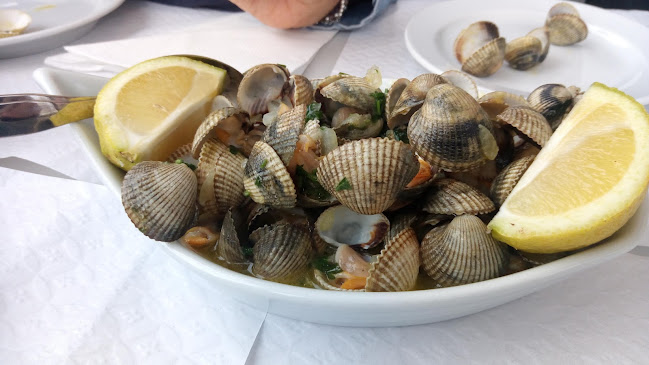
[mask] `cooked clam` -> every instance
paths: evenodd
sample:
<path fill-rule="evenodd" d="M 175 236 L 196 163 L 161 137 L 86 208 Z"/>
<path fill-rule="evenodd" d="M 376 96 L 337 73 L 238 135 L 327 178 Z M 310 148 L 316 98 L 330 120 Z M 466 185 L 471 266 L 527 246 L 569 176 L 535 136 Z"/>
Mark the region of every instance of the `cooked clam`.
<path fill-rule="evenodd" d="M 408 123 L 412 115 L 423 103 L 427 93 L 433 86 L 448 82 L 444 78 L 439 75 L 431 73 L 427 73 L 418 76 L 405 86 L 404 90 L 400 94 L 398 100 L 396 101 L 391 113 L 388 118 L 388 127 L 392 129 Z"/>
<path fill-rule="evenodd" d="M 461 32 L 455 40 L 454 47 L 456 57 L 462 65 L 462 71 L 466 72 L 472 75 L 480 77 L 488 76 L 494 73 L 501 67 L 504 60 L 506 44 L 505 38 L 499 36 L 498 27 L 493 23 L 486 21 L 481 21 L 472 24 Z"/>
<path fill-rule="evenodd" d="M 527 100 L 522 96 L 503 91 L 494 91 L 481 96 L 478 100 L 479 104 L 488 115 L 491 120 L 496 120 L 498 114 L 502 113 L 504 110 L 510 106 L 530 106 Z"/>
<path fill-rule="evenodd" d="M 282 99 L 289 79 L 289 72 L 283 65 L 269 64 L 262 64 L 256 66 L 245 72 L 241 81 L 237 94 L 237 100 L 240 108 L 252 116 L 268 112 L 268 106 L 271 101 Z"/>
<path fill-rule="evenodd" d="M 477 86 L 474 80 L 467 74 L 463 72 L 455 70 L 449 70 L 444 72 L 440 75 L 449 83 L 454 85 L 460 88 L 468 93 L 476 99 L 478 99 L 479 95 Z"/>
<path fill-rule="evenodd" d="M 552 128 L 543 115 L 529 107 L 521 106 L 514 106 L 508 108 L 497 116 L 498 121 L 512 126 L 536 143 L 540 146 L 543 147 L 547 142 L 552 134 Z"/>
<path fill-rule="evenodd" d="M 243 183 L 246 190 L 250 196 L 256 203 L 268 205 L 279 208 L 290 208 L 295 206 L 296 202 L 296 189 L 290 175 L 282 161 L 273 148 L 263 141 L 258 141 L 254 146 L 245 166 Z"/>
<path fill-rule="evenodd" d="M 197 194 L 197 181 L 194 172 L 184 164 L 179 164 L 154 161 L 146 161 L 136 164 L 125 176 L 121 187 L 122 197 L 122 203 L 127 214 L 136 227 L 148 237 L 158 241 L 170 242 L 179 239 L 195 222 L 197 218 L 196 198 Z"/>
<path fill-rule="evenodd" d="M 549 39 L 552 44 L 563 46 L 574 44 L 584 40 L 588 34 L 588 29 L 586 23 L 581 19 L 577 10 L 574 6 L 566 2 L 562 2 L 553 6 L 548 13 L 545 26 L 549 29 Z"/>
<path fill-rule="evenodd" d="M 448 215 L 456 215 L 469 214 L 473 215 L 489 213 L 495 209 L 494 203 L 488 197 L 472 186 L 456 180 L 446 178 L 434 181 L 429 191 L 426 196 L 422 209 L 428 213 Z"/>
<path fill-rule="evenodd" d="M 224 218 L 219 239 L 217 244 L 215 247 L 215 252 L 218 257 L 229 263 L 242 263 L 247 262 L 241 245 L 247 240 L 247 232 L 244 218 L 238 209 L 231 208 L 227 212 Z"/>
<path fill-rule="evenodd" d="M 342 205 L 338 205 L 327 209 L 320 214 L 315 224 L 315 230 L 318 236 L 324 241 L 333 246 L 340 246 L 344 244 L 352 246 L 358 246 L 364 249 L 372 248 L 382 242 L 390 227 L 390 223 L 387 217 L 382 214 L 374 214 L 370 215 L 360 214 Z"/>
<path fill-rule="evenodd" d="M 534 155 L 530 156 L 526 156 L 514 161 L 502 170 L 495 178 L 491 187 L 490 196 L 497 207 L 500 207 L 528 168 L 532 163 L 535 157 Z"/>
<path fill-rule="evenodd" d="M 544 61 L 549 51 L 550 42 L 549 39 L 549 30 L 545 27 L 536 28 L 528 33 L 527 36 L 531 36 L 537 38 L 541 43 L 542 49 L 541 47 L 541 52 L 539 55 L 538 62 L 540 63 Z"/>
<path fill-rule="evenodd" d="M 527 35 L 527 36 L 519 37 L 507 43 L 505 54 L 505 59 L 512 68 L 520 70 L 526 70 L 537 65 L 541 56 L 543 49 L 543 43 L 536 37 Z"/>
<path fill-rule="evenodd" d="M 347 143 L 339 147 L 325 156 L 317 170 L 317 175 L 322 186 L 342 204 L 361 214 L 375 214 L 383 212 L 394 202 L 398 194 L 412 179 L 417 173 L 419 166 L 413 152 L 408 145 L 401 142 L 384 138 L 368 138 Z"/>
<path fill-rule="evenodd" d="M 23 33 L 26 28 L 30 25 L 32 20 L 31 16 L 27 13 L 23 11 L 15 9 L 0 9 L 0 38 L 12 37 Z"/>
<path fill-rule="evenodd" d="M 276 224 L 257 229 L 251 236 L 256 238 L 253 248 L 253 263 L 252 270 L 253 274 L 261 278 L 269 280 L 288 280 L 305 271 L 312 256 L 313 252 L 311 241 L 308 231 L 304 227 L 288 224 Z"/>
<path fill-rule="evenodd" d="M 273 148 L 284 164 L 288 166 L 295 152 L 299 136 L 302 132 L 305 126 L 306 105 L 300 104 L 289 111 L 281 114 L 276 119 L 265 131 L 262 140 Z"/>
<path fill-rule="evenodd" d="M 430 89 L 422 106 L 411 118 L 407 132 L 410 143 L 419 156 L 431 165 L 444 170 L 453 171 L 469 170 L 482 164 L 489 159 L 494 159 L 498 151 L 498 147 L 492 133 L 493 127 L 487 115 L 473 97 L 458 87 L 448 84 L 439 84 Z"/>
<path fill-rule="evenodd" d="M 533 109 L 534 109 L 543 115 L 550 124 L 553 130 L 557 128 L 563 117 L 568 111 L 572 105 L 573 99 L 573 94 L 566 86 L 559 84 L 546 84 L 538 87 L 529 94 L 527 99 Z"/>
<path fill-rule="evenodd" d="M 478 218 L 472 215 L 463 215 L 455 217 L 449 224 L 433 228 L 424 238 L 421 247 L 422 266 L 425 272 L 442 286 L 451 286 L 472 283 L 498 277 L 504 274 L 507 268 L 509 255 L 506 245 L 494 239 L 487 231 L 486 225 Z"/>
<path fill-rule="evenodd" d="M 377 258 L 376 262 L 372 263 L 366 283 L 365 290 L 372 292 L 401 291 L 413 289 L 415 285 L 420 266 L 419 243 L 414 230 L 411 228 L 406 228 L 399 233 L 388 242 Z"/>

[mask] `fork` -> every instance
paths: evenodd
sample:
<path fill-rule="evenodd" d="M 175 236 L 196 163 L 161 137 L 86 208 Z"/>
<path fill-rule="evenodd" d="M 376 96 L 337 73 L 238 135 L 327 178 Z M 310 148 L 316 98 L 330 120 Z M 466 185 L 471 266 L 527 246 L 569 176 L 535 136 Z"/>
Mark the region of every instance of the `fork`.
<path fill-rule="evenodd" d="M 0 95 L 0 137 L 19 135 L 33 133 L 92 117 L 95 100 L 95 97 L 73 97 L 54 95 L 27 93 L 29 94 L 18 94 Z"/>

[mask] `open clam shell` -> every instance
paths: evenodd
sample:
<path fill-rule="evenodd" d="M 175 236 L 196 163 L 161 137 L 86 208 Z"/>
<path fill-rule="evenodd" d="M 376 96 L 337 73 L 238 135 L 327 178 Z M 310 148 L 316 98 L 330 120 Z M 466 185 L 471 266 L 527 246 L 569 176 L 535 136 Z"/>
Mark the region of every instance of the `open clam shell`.
<path fill-rule="evenodd" d="M 375 214 L 383 212 L 394 202 L 399 192 L 409 183 L 419 170 L 419 163 L 408 145 L 401 142 L 384 138 L 370 138 L 349 142 L 339 147 L 325 156 L 317 170 L 317 175 L 323 187 L 340 202 L 351 209 L 362 214 Z"/>
<path fill-rule="evenodd" d="M 365 290 L 369 292 L 403 291 L 412 289 L 415 285 L 419 270 L 420 263 L 419 242 L 413 228 L 406 228 L 396 235 L 393 239 L 389 241 L 381 252 L 376 261 L 371 264 Z"/>
<path fill-rule="evenodd" d="M 263 135 L 262 140 L 272 147 L 281 159 L 284 165 L 288 166 L 292 158 L 295 151 L 299 136 L 304 129 L 305 125 L 306 109 L 306 105 L 302 104 L 290 110 L 279 115 L 274 123 L 267 128 Z"/>
<path fill-rule="evenodd" d="M 472 56 L 471 56 L 463 62 L 461 70 L 474 76 L 483 77 L 489 76 L 495 73 L 502 65 L 504 61 L 506 46 L 506 41 L 504 37 L 500 37 L 492 40 L 474 52 Z"/>
<path fill-rule="evenodd" d="M 31 24 L 32 20 L 31 16 L 27 13 L 23 11 L 15 9 L 0 9 L 0 38 L 15 36 L 23 33 L 26 28 Z"/>
<path fill-rule="evenodd" d="M 494 203 L 497 207 L 501 206 L 525 172 L 532 163 L 535 157 L 534 155 L 530 156 L 526 156 L 512 162 L 497 175 L 494 180 L 491 187 L 490 195 Z"/>
<path fill-rule="evenodd" d="M 540 62 L 539 60 L 543 51 L 543 44 L 539 38 L 528 35 L 517 38 L 507 43 L 505 54 L 505 59 L 512 68 L 520 70 L 526 70 L 535 66 Z"/>
<path fill-rule="evenodd" d="M 507 246 L 497 241 L 487 233 L 487 227 L 480 219 L 472 215 L 462 215 L 455 218 L 446 225 L 434 228 L 426 234 L 422 242 L 421 249 L 422 266 L 425 272 L 442 286 L 451 286 L 472 283 L 494 278 L 503 275 L 507 269 L 509 256 Z"/>
<path fill-rule="evenodd" d="M 502 113 L 506 109 L 511 106 L 526 106 L 530 107 L 530 105 L 526 99 L 522 96 L 503 91 L 494 91 L 481 96 L 478 100 L 479 104 L 488 115 L 491 120 L 496 120 L 498 114 Z"/>
<path fill-rule="evenodd" d="M 495 206 L 491 199 L 475 188 L 462 182 L 455 180 L 446 178 L 434 181 L 429 191 L 426 196 L 422 209 L 428 213 L 448 215 L 457 215 L 468 214 L 473 215 L 490 213 L 495 210 Z"/>
<path fill-rule="evenodd" d="M 217 138 L 226 145 L 232 145 L 237 146 L 243 133 L 243 126 L 249 123 L 248 115 L 243 110 L 233 107 L 224 107 L 209 114 L 204 120 L 198 128 L 194 136 L 191 147 L 192 152 L 195 158 L 198 158 L 205 141 L 211 138 Z"/>
<path fill-rule="evenodd" d="M 440 75 L 449 83 L 454 85 L 460 88 L 465 91 L 476 99 L 478 99 L 479 95 L 477 86 L 474 80 L 466 73 L 460 71 L 454 70 L 448 70 Z"/>
<path fill-rule="evenodd" d="M 546 144 L 552 134 L 552 128 L 543 115 L 529 107 L 521 106 L 514 106 L 506 109 L 496 117 L 498 121 L 509 125 L 513 127 L 542 147 Z"/>
<path fill-rule="evenodd" d="M 296 191 L 295 186 L 288 171 L 280 158 L 270 145 L 262 141 L 258 141 L 253 147 L 249 158 L 245 166 L 243 180 L 245 189 L 256 203 L 269 205 L 278 208 L 290 208 L 295 206 L 296 202 Z"/>
<path fill-rule="evenodd" d="M 221 233 L 217 244 L 215 248 L 215 253 L 221 258 L 229 263 L 242 263 L 247 262 L 242 248 L 242 244 L 247 238 L 247 233 L 245 221 L 239 210 L 231 208 L 225 215 L 221 229 Z"/>
<path fill-rule="evenodd" d="M 450 171 L 464 171 L 477 167 L 490 159 L 494 159 L 498 151 L 498 147 L 493 135 L 493 126 L 487 115 L 474 98 L 463 90 L 451 84 L 439 84 L 429 90 L 422 108 L 415 113 L 411 119 L 407 132 L 410 144 L 420 157 L 433 166 Z"/>
<path fill-rule="evenodd" d="M 289 84 L 290 90 L 288 95 L 294 107 L 301 105 L 306 105 L 310 104 L 313 100 L 314 96 L 314 90 L 311 81 L 303 75 L 291 75 L 289 79 Z"/>
<path fill-rule="evenodd" d="M 559 84 L 546 84 L 538 87 L 529 94 L 527 99 L 532 108 L 542 114 L 550 124 L 554 131 L 559 125 L 563 117 L 571 107 L 573 100 L 573 94 L 566 86 Z"/>
<path fill-rule="evenodd" d="M 412 115 L 423 103 L 429 90 L 434 86 L 448 82 L 443 77 L 437 74 L 427 73 L 416 77 L 409 83 L 406 86 L 399 96 L 398 100 L 396 101 L 391 113 L 388 117 L 388 127 L 392 129 L 408 123 Z"/>
<path fill-rule="evenodd" d="M 239 86 L 237 94 L 237 100 L 240 108 L 245 111 L 251 116 L 268 112 L 268 106 L 271 101 L 281 99 L 284 93 L 290 74 L 284 66 L 275 64 L 262 64 L 253 67 L 245 72 Z"/>
<path fill-rule="evenodd" d="M 187 165 L 153 161 L 145 161 L 137 164 L 125 175 L 121 188 L 122 196 L 122 203 L 127 214 L 136 227 L 148 237 L 158 241 L 170 242 L 178 239 L 196 222 L 197 216 L 196 198 L 197 194 L 197 181 L 194 173 Z"/>
<path fill-rule="evenodd" d="M 482 47 L 486 44 L 495 39 L 499 38 L 499 32 L 498 28 L 494 23 L 487 21 L 480 21 L 471 24 L 466 28 L 462 30 L 455 40 L 454 45 L 454 49 L 455 55 L 459 62 L 463 63 Z"/>
<path fill-rule="evenodd" d="M 349 106 L 360 110 L 366 112 L 372 111 L 376 103 L 374 98 L 371 94 L 380 90 L 374 87 L 364 78 L 352 76 L 347 76 L 334 81 L 320 89 L 320 94 L 324 97 L 346 106 Z"/>
<path fill-rule="evenodd" d="M 541 53 L 539 54 L 538 63 L 540 63 L 544 61 L 549 51 L 550 42 L 549 37 L 549 32 L 548 28 L 544 26 L 544 27 L 535 28 L 526 35 L 531 36 L 537 38 L 541 43 L 542 48 L 541 49 Z"/>
<path fill-rule="evenodd" d="M 321 213 L 315 223 L 315 232 L 320 239 L 330 245 L 338 247 L 344 244 L 352 246 L 358 246 L 364 249 L 369 249 L 381 243 L 389 230 L 390 226 L 390 222 L 386 216 L 382 214 L 374 214 L 370 215 L 360 214 L 342 205 L 339 205 L 328 208 Z"/>
<path fill-rule="evenodd" d="M 550 42 L 555 45 L 565 46 L 577 43 L 585 39 L 588 34 L 588 29 L 586 24 L 580 17 L 576 8 L 567 2 L 562 2 L 555 5 L 549 10 L 545 25 L 548 29 Z"/>
<path fill-rule="evenodd" d="M 240 205 L 244 199 L 244 188 L 243 184 L 245 159 L 240 153 L 232 153 L 226 146 L 216 139 L 210 139 L 204 142 L 202 147 L 196 172 L 198 180 L 198 203 L 204 213 L 211 214 L 218 218 L 223 217 L 229 208 Z"/>
<path fill-rule="evenodd" d="M 289 224 L 274 224 L 276 225 L 266 226 L 254 231 L 256 238 L 253 249 L 253 263 L 252 270 L 253 274 L 261 278 L 269 280 L 277 280 L 288 279 L 304 272 L 307 268 L 313 253 L 311 241 L 308 231 L 303 226 L 296 226 Z"/>
<path fill-rule="evenodd" d="M 395 81 L 390 87 L 386 95 L 386 100 L 385 111 L 387 116 L 389 117 L 394 109 L 395 106 L 400 96 L 404 90 L 411 81 L 405 78 L 400 78 Z"/>

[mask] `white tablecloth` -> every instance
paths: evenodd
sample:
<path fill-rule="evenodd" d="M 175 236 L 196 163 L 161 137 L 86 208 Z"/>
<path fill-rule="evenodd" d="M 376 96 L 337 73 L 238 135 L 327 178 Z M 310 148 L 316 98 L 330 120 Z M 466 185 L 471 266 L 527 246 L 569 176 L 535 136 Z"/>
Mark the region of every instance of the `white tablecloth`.
<path fill-rule="evenodd" d="M 169 257 L 158 244 L 145 238 L 130 224 L 119 202 L 100 181 L 68 126 L 35 135 L 0 139 L 0 364 L 119 364 L 142 363 L 268 364 L 517 363 L 647 363 L 649 348 L 649 256 L 645 247 L 579 274 L 549 288 L 497 308 L 463 318 L 429 325 L 394 328 L 339 328 L 296 321 L 261 312 L 225 297 L 215 285 Z M 386 77 L 412 77 L 426 71 L 408 55 L 403 40 L 403 28 L 412 14 L 432 1 L 403 0 L 363 30 L 337 35 L 306 70 L 307 77 L 341 71 L 363 75 L 370 63 L 379 65 Z M 173 24 L 180 30 L 220 15 L 207 9 L 184 9 L 141 1 L 129 1 L 99 22 L 95 29 L 75 43 L 79 44 L 156 35 Z M 41 91 L 31 74 L 46 58 L 62 52 L 61 48 L 40 54 L 0 61 L 0 94 Z M 649 26 L 649 12 L 619 12 Z M 367 47 L 380 42 L 384 47 Z"/>

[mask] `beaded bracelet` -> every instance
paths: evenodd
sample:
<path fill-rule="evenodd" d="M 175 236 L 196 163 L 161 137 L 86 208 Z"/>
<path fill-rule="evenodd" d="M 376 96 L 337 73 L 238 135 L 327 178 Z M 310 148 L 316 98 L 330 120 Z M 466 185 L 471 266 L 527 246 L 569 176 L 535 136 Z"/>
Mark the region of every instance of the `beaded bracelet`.
<path fill-rule="evenodd" d="M 317 24 L 321 25 L 331 25 L 339 22 L 348 5 L 348 0 L 340 0 L 339 4 L 326 16 Z"/>

